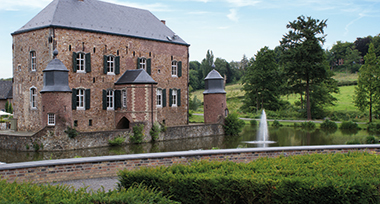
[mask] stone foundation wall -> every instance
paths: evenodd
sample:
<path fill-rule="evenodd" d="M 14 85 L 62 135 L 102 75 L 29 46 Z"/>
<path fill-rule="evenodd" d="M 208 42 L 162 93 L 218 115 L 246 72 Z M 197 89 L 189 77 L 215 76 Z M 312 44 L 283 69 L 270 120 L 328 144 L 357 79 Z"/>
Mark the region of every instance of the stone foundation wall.
<path fill-rule="evenodd" d="M 8 182 L 15 182 L 30 181 L 36 183 L 41 183 L 57 181 L 83 179 L 116 176 L 118 171 L 125 169 L 131 170 L 143 167 L 169 166 L 175 164 L 187 164 L 195 160 L 219 161 L 223 161 L 227 160 L 235 162 L 242 162 L 247 163 L 255 160 L 261 157 L 268 157 L 289 156 L 320 153 L 320 154 L 335 153 L 347 153 L 351 151 L 367 152 L 375 154 L 380 154 L 380 145 L 334 145 L 332 146 L 309 146 L 287 147 L 257 148 L 214 150 L 190 151 L 161 153 L 127 155 L 96 157 L 56 160 L 49 160 L 43 161 L 8 164 L 0 165 L 0 179 L 7 179 Z"/>
<path fill-rule="evenodd" d="M 129 129 L 108 131 L 88 132 L 83 132 L 79 134 L 74 138 L 69 138 L 62 128 L 58 126 L 52 127 L 48 127 L 48 126 L 33 135 L 0 135 L 0 149 L 4 149 L 20 151 L 35 151 L 34 146 L 38 145 L 39 151 L 55 151 L 79 149 L 91 148 L 108 146 L 108 141 L 118 136 L 122 136 L 126 138 L 126 144 L 129 140 L 129 136 L 132 132 L 131 128 Z M 223 135 L 224 131 L 222 125 L 217 124 L 205 125 L 187 125 L 183 126 L 167 127 L 166 132 L 160 132 L 159 141 L 174 140 L 180 139 L 202 137 L 216 135 Z M 145 141 L 150 141 L 150 136 L 147 134 Z"/>

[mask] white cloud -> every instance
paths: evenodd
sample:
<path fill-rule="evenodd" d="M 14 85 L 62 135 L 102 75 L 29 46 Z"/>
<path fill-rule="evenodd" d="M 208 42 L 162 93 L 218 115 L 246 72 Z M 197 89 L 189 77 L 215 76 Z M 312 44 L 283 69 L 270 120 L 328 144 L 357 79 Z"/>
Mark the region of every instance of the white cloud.
<path fill-rule="evenodd" d="M 231 4 L 235 7 L 241 7 L 250 6 L 254 6 L 259 3 L 261 2 L 257 0 L 226 0 L 227 2 Z"/>
<path fill-rule="evenodd" d="M 226 16 L 231 20 L 237 22 L 238 22 L 239 19 L 237 15 L 237 10 L 235 9 L 230 9 L 230 13 Z"/>

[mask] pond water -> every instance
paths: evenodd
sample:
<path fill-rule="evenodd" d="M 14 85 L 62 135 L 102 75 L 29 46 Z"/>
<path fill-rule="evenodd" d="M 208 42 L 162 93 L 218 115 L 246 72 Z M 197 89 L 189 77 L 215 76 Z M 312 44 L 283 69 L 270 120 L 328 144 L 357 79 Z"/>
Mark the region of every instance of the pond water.
<path fill-rule="evenodd" d="M 0 150 L 0 162 L 11 163 L 55 159 L 59 159 L 79 157 L 86 157 L 129 154 L 180 151 L 192 151 L 196 150 L 217 148 L 222 149 L 245 148 L 250 148 L 263 147 L 263 144 L 250 144 L 245 142 L 249 141 L 253 141 L 257 140 L 256 135 L 257 130 L 247 125 L 239 137 L 223 136 L 213 136 L 209 137 L 170 141 L 151 143 L 147 143 L 139 145 L 129 145 L 118 147 L 107 147 L 79 150 L 48 152 L 25 152 L 5 150 Z M 355 140 L 364 141 L 369 134 L 366 130 L 362 130 L 351 132 L 338 130 L 331 132 L 326 132 L 319 129 L 308 131 L 291 127 L 285 127 L 275 128 L 269 127 L 269 140 L 276 142 L 265 145 L 269 147 L 286 146 L 328 145 L 333 145 L 346 144 L 346 142 Z"/>

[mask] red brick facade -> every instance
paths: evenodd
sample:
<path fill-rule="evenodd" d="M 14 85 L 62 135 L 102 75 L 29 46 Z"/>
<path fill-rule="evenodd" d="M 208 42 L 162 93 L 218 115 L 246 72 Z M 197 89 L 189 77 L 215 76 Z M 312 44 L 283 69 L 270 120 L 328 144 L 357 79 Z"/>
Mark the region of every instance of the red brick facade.
<path fill-rule="evenodd" d="M 226 111 L 227 107 L 226 100 L 226 94 L 224 93 L 214 93 L 210 94 L 204 94 L 204 122 L 207 124 L 223 123 L 224 119 L 226 116 Z"/>
<path fill-rule="evenodd" d="M 53 56 L 53 50 L 57 49 L 59 53 L 58 57 L 69 70 L 69 86 L 73 89 L 89 89 L 90 97 L 90 108 L 85 110 L 72 110 L 72 124 L 76 123 L 78 131 L 103 131 L 115 129 L 121 118 L 125 117 L 132 123 L 138 123 L 142 122 L 150 124 L 152 120 L 171 126 L 187 124 L 188 100 L 188 64 L 189 60 L 188 45 L 165 42 L 92 32 L 59 28 L 44 28 L 13 35 L 13 59 L 14 89 L 13 93 L 14 105 L 14 116 L 18 121 L 18 131 L 37 131 L 46 125 L 40 91 L 43 86 L 43 71 Z M 115 82 L 122 76 L 125 71 L 137 68 L 137 60 L 141 57 L 151 60 L 151 77 L 158 83 L 153 88 L 149 85 L 140 85 L 136 87 L 126 86 L 128 104 L 126 109 L 121 108 L 113 111 L 103 109 L 103 90 L 120 90 L 124 87 L 115 86 Z M 181 90 L 180 99 L 181 106 L 175 107 L 170 107 L 168 101 L 166 106 L 156 107 L 156 88 L 166 90 L 166 97 L 169 102 L 168 89 Z M 81 73 L 73 71 L 73 52 L 90 54 L 91 72 Z M 120 60 L 120 74 L 110 75 L 104 73 L 104 56 L 118 56 Z M 182 76 L 172 76 L 171 71 L 172 61 L 182 62 Z M 30 88 L 34 86 L 37 90 L 37 108 L 31 108 Z M 37 62 L 36 71 L 30 71 L 30 51 L 35 51 Z M 66 106 L 72 108 L 72 100 Z M 132 107 L 137 108 L 132 111 Z"/>

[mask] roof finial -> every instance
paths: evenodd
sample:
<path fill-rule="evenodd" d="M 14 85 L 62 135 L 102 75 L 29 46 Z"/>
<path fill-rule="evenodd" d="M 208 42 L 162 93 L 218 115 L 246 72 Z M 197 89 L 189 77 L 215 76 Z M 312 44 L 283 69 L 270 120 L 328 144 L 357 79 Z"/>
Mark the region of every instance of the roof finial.
<path fill-rule="evenodd" d="M 55 59 L 58 54 L 58 50 L 55 48 L 53 52 L 53 59 Z"/>
<path fill-rule="evenodd" d="M 213 62 L 212 67 L 214 70 L 215 68 L 215 64 Z"/>

